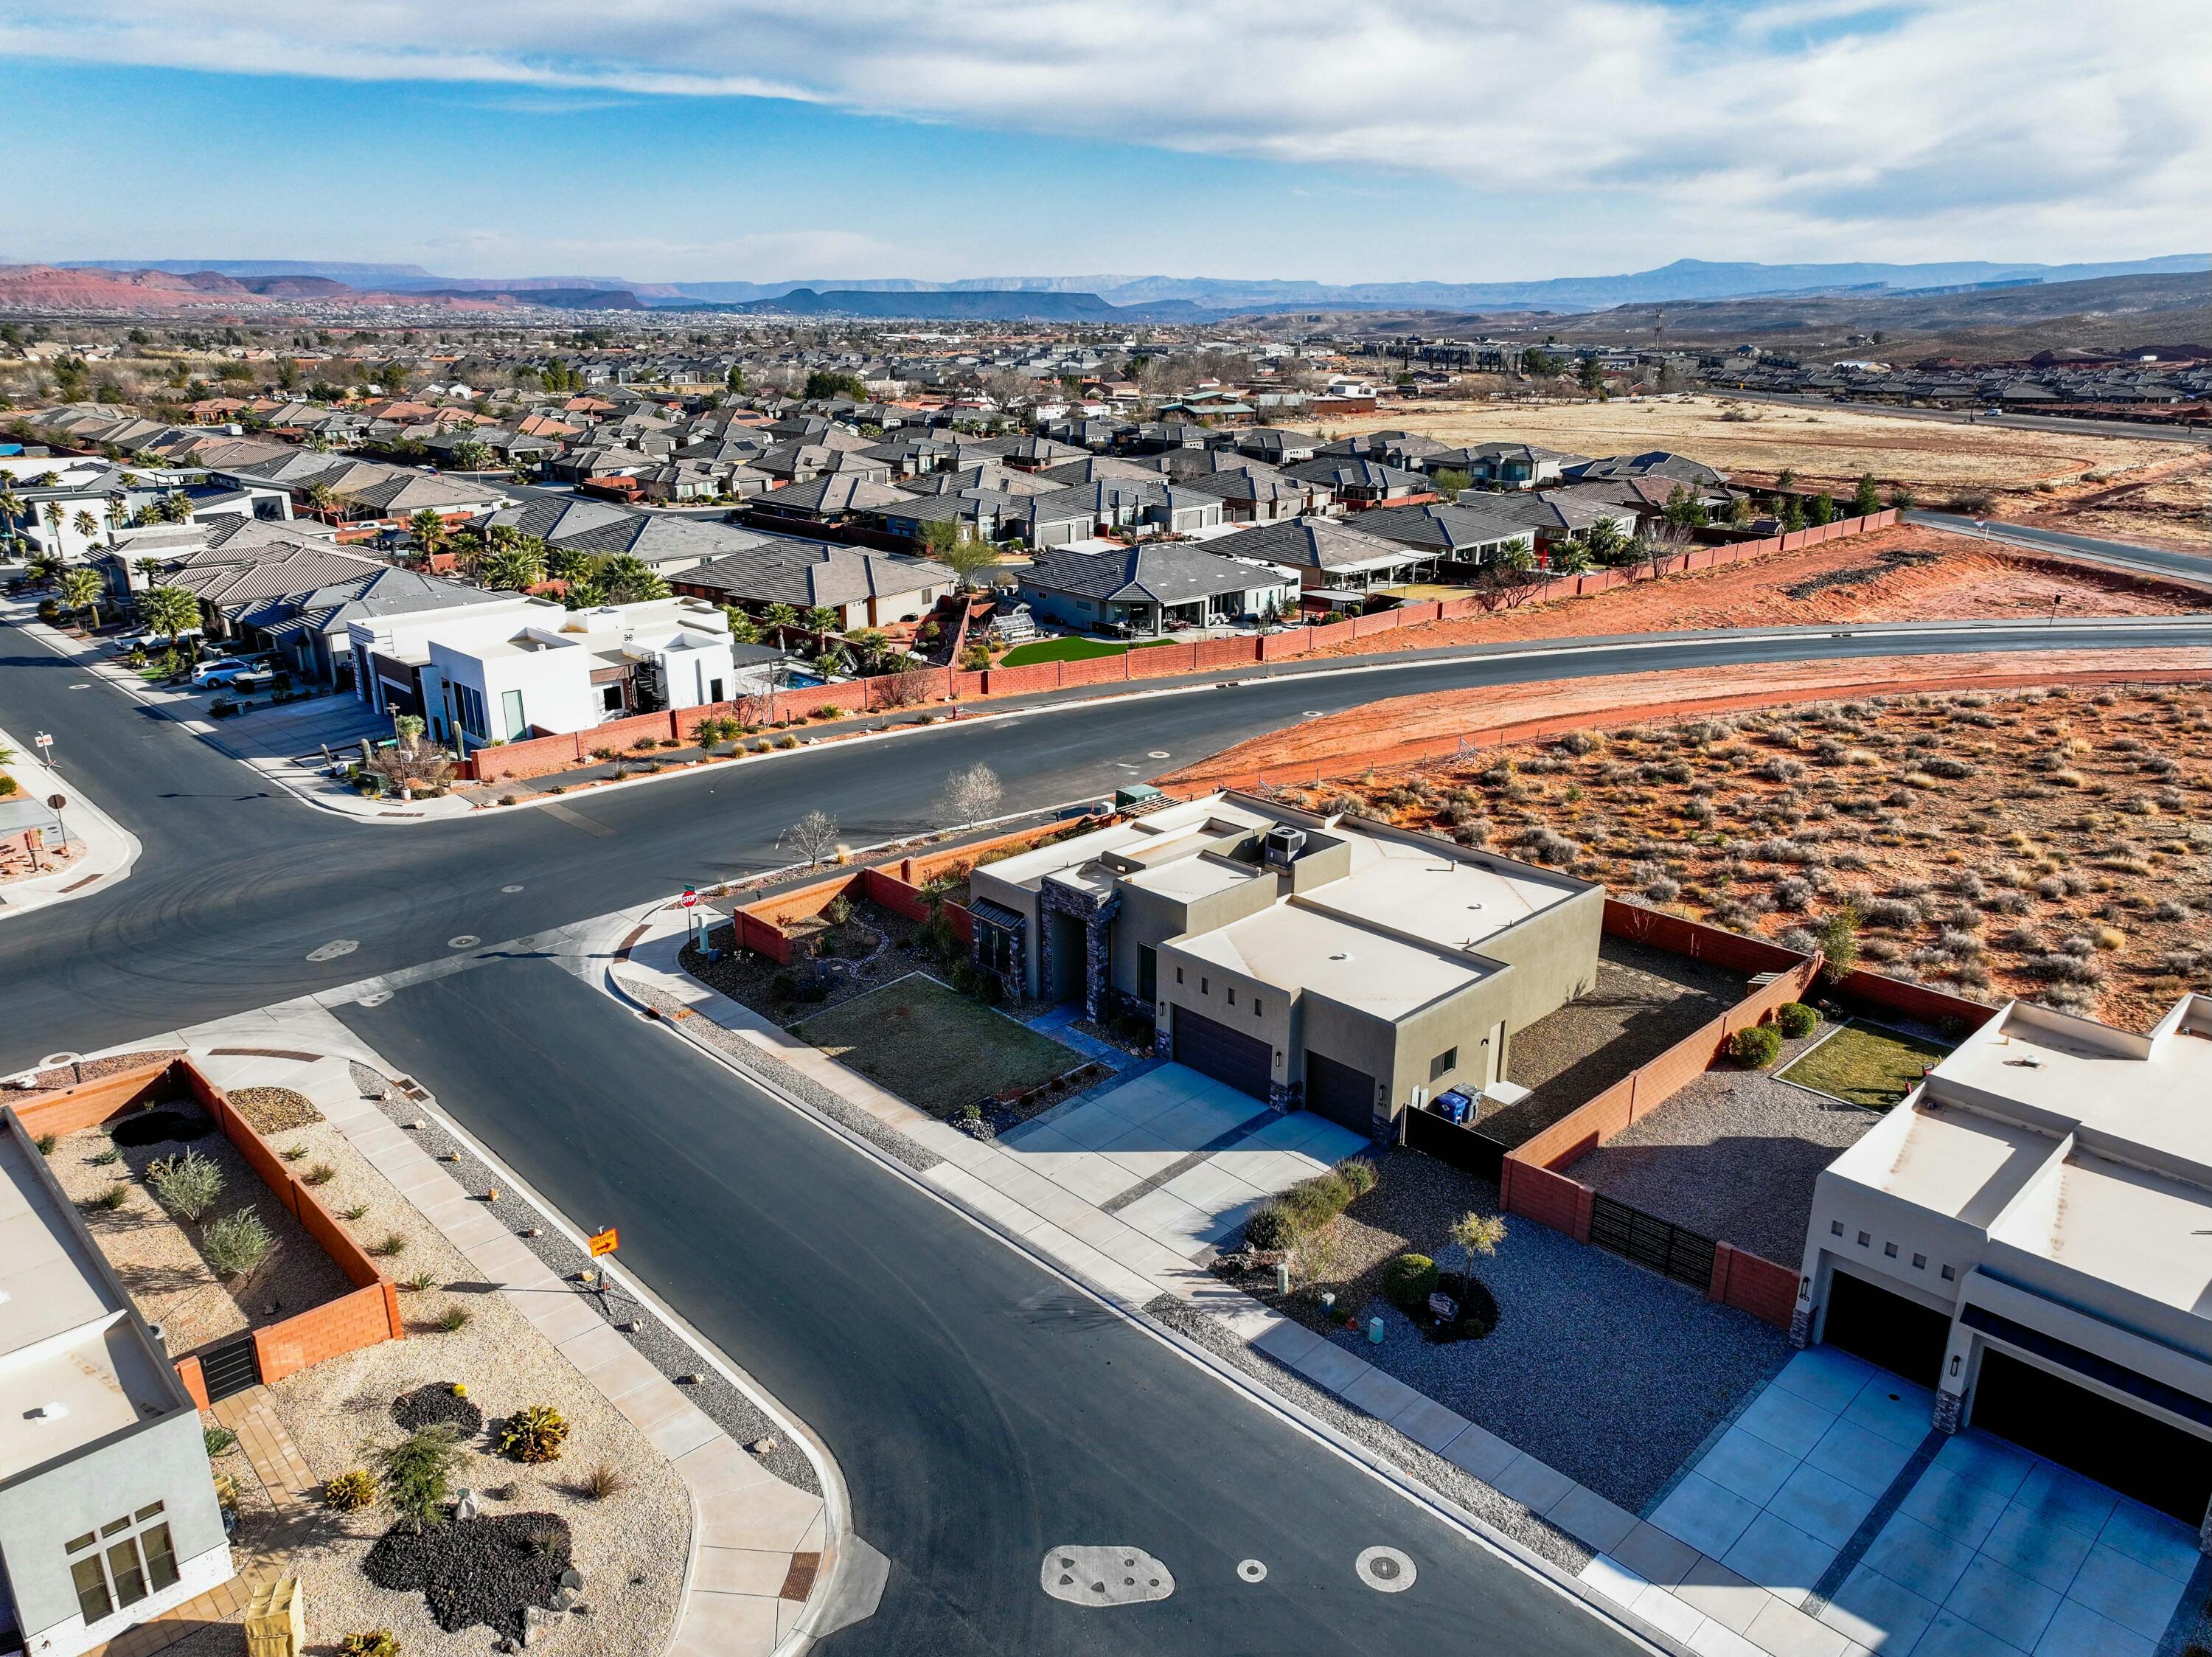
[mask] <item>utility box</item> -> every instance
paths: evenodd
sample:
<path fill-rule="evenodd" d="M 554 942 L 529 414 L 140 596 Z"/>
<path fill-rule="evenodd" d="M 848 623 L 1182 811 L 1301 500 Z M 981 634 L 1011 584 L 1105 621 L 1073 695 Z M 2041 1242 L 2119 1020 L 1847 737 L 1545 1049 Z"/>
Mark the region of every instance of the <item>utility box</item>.
<path fill-rule="evenodd" d="M 298 1577 L 279 1577 L 257 1589 L 250 1600 L 243 1625 L 249 1657 L 300 1657 L 305 1648 L 303 1593 Z"/>

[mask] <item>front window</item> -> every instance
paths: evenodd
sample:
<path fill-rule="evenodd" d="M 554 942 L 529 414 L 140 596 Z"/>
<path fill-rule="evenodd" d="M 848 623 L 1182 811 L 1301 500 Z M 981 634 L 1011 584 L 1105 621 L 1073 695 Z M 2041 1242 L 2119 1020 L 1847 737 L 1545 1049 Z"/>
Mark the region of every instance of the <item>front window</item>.
<path fill-rule="evenodd" d="M 72 1581 L 84 1622 L 89 1625 L 174 1585 L 180 1578 L 162 1502 L 156 1502 L 65 1543 Z"/>

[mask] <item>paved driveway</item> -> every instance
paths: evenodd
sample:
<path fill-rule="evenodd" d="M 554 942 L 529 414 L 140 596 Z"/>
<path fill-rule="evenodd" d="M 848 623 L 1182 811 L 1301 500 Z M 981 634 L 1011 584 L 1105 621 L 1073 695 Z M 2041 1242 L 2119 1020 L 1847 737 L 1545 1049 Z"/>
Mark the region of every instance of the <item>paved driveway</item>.
<path fill-rule="evenodd" d="M 220 722 L 210 722 L 217 741 L 237 755 L 258 767 L 298 760 L 320 765 L 320 748 L 325 745 L 334 751 L 360 742 L 364 736 L 391 736 L 392 721 L 348 693 L 320 695 L 302 702 L 272 707 L 263 701 L 250 712 Z M 210 696 L 197 696 L 203 716 Z"/>
<path fill-rule="evenodd" d="M 1928 1392 L 1831 1347 L 1800 1352 L 1649 1515 L 1649 1526 L 1683 1544 L 1695 1563 L 1668 1562 L 1647 1538 L 1632 1571 L 1679 1579 L 1644 1591 L 1694 1617 L 1717 1617 L 1764 1648 L 1800 1657 L 1849 1657 L 1858 1649 L 1904 1657 L 2154 1657 L 2203 1560 L 2191 1527 L 1983 1432 L 1935 1433 Z"/>
<path fill-rule="evenodd" d="M 1180 1064 L 1155 1067 L 1121 1086 L 1005 1134 L 999 1142 L 1040 1175 L 1188 1258 L 1204 1258 L 1240 1228 L 1260 1202 L 1337 1161 L 1370 1148 L 1364 1137 L 1311 1113 L 1279 1114 L 1258 1100 Z"/>

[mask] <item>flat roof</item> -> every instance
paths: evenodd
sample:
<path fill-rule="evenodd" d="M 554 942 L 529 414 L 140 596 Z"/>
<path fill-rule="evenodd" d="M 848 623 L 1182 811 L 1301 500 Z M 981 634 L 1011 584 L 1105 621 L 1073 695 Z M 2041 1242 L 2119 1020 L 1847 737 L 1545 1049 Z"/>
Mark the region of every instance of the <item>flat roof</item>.
<path fill-rule="evenodd" d="M 2186 1313 L 2203 1316 L 2212 1291 L 2212 1194 L 2187 1182 L 2079 1150 L 2051 1167 L 2037 1186 L 1990 1234 L 1992 1240 Z"/>
<path fill-rule="evenodd" d="M 1352 921 L 1371 923 L 1449 950 L 1474 950 L 1485 940 L 1568 899 L 1577 888 L 1483 861 L 1470 861 L 1440 846 L 1340 830 L 1351 847 L 1352 870 L 1344 878 L 1325 883 L 1304 894 L 1304 901 Z"/>
<path fill-rule="evenodd" d="M 172 1400 L 149 1349 L 79 1230 L 32 1161 L 37 1154 L 16 1131 L 0 1132 L 0 1481 L 12 1477 L 169 1408 Z"/>
<path fill-rule="evenodd" d="M 1445 954 L 1357 925 L 1295 898 L 1223 928 L 1176 940 L 1174 947 L 1194 959 L 1212 962 L 1285 990 L 1308 990 L 1392 1021 L 1503 970 L 1496 964 Z"/>
<path fill-rule="evenodd" d="M 979 866 L 976 872 L 1008 884 L 1035 889 L 1047 875 L 1077 869 L 1111 852 L 1148 866 L 1192 855 L 1221 841 L 1270 825 L 1274 819 L 1212 798 L 1163 808 L 1139 819 L 1119 823 Z M 1216 821 L 1227 826 L 1215 832 L 1208 827 Z"/>
<path fill-rule="evenodd" d="M 1274 870 L 1263 870 L 1258 863 L 1241 864 L 1225 858 L 1202 854 L 1183 857 L 1123 877 L 1125 885 L 1187 903 L 1240 886 L 1265 875 L 1272 883 L 1276 878 Z"/>
<path fill-rule="evenodd" d="M 1827 1173 L 1978 1227 L 1988 1227 L 2058 1148 L 2053 1135 L 1960 1106 L 1931 1106 L 1923 1093 L 1911 1105 L 1899 1106 L 1832 1163 Z"/>

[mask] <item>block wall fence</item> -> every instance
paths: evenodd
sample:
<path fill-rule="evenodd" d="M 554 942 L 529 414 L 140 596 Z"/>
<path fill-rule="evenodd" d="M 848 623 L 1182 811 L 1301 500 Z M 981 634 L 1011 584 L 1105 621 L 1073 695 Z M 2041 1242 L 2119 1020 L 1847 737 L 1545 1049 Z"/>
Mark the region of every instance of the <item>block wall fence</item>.
<path fill-rule="evenodd" d="M 1425 601 L 1314 627 L 1291 628 L 1278 633 L 1152 646 L 1114 655 L 970 671 L 951 666 L 776 692 L 772 717 L 801 721 L 831 707 L 858 714 L 1215 671 L 1295 659 L 1378 635 L 1482 613 L 1480 600 L 1470 597 Z M 729 702 L 615 720 L 584 731 L 524 740 L 477 750 L 461 767 L 464 776 L 482 783 L 542 775 L 586 760 L 595 748 L 628 749 L 641 737 L 684 745 L 700 719 L 737 716 L 742 704 Z M 1654 578 L 1741 562 L 1891 527 L 1898 519 L 1894 509 L 1757 540 L 1694 547 L 1654 570 L 1647 564 L 1560 577 L 1532 589 L 1522 602 L 1540 603 L 1590 594 Z"/>
<path fill-rule="evenodd" d="M 126 1110 L 186 1092 L 204 1109 L 266 1186 L 356 1287 L 344 1295 L 252 1331 L 263 1381 L 274 1381 L 341 1354 L 405 1337 L 396 1286 L 214 1083 L 188 1059 L 163 1054 L 138 1067 L 78 1084 L 17 1106 L 19 1115 L 30 1132 L 64 1134 L 107 1120 Z M 189 1355 L 174 1362 L 180 1380 L 204 1408 L 206 1397 L 199 1359 Z"/>

